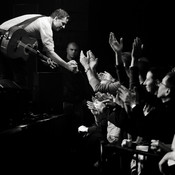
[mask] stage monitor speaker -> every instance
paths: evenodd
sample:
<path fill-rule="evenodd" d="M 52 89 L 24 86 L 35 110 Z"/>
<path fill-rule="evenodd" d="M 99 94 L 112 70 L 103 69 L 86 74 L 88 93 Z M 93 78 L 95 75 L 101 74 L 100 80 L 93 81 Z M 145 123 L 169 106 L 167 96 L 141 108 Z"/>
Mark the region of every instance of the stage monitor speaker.
<path fill-rule="evenodd" d="M 43 113 L 56 114 L 62 114 L 62 77 L 60 72 L 37 72 L 34 79 L 35 79 L 34 82 L 33 99 L 34 109 L 35 112 Z"/>

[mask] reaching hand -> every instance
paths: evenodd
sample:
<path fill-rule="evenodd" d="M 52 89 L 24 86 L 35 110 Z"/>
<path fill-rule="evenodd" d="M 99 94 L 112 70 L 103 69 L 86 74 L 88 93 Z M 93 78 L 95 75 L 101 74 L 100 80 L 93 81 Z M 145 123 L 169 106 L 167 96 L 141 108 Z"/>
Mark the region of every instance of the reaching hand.
<path fill-rule="evenodd" d="M 102 81 L 107 82 L 105 81 L 115 82 L 115 80 L 109 72 L 105 71 L 103 72 L 98 73 L 98 76 L 101 81 L 102 83 Z"/>
<path fill-rule="evenodd" d="M 67 63 L 70 71 L 74 73 L 77 73 L 78 71 L 78 66 L 76 61 L 74 60 L 72 60 Z"/>
<path fill-rule="evenodd" d="M 94 102 L 88 101 L 87 102 L 87 106 L 89 110 L 90 108 L 90 110 L 93 115 L 98 115 L 99 113 L 99 112 L 96 108 L 94 104 Z"/>
<path fill-rule="evenodd" d="M 80 56 L 80 62 L 85 69 L 88 67 L 89 67 L 89 58 L 85 56 L 85 55 L 81 49 Z"/>
<path fill-rule="evenodd" d="M 124 103 L 130 105 L 131 107 L 136 105 L 136 97 L 137 93 L 136 93 L 135 89 L 131 91 L 132 90 L 127 89 L 125 86 L 121 85 L 120 84 L 120 88 L 119 86 L 118 89 L 117 93 L 118 91 L 118 96 L 123 102 Z"/>
<path fill-rule="evenodd" d="M 159 148 L 159 140 L 151 140 L 150 149 L 154 150 L 158 150 Z"/>
<path fill-rule="evenodd" d="M 141 38 L 136 37 L 134 40 L 133 45 L 132 43 L 132 47 L 131 56 L 135 58 L 135 59 L 139 59 L 141 57 L 141 53 L 143 49 L 143 45 L 140 39 Z"/>
<path fill-rule="evenodd" d="M 110 32 L 109 39 L 109 43 L 111 47 L 115 53 L 122 52 L 123 46 L 123 38 L 120 38 L 120 42 L 118 42 L 113 32 Z"/>
<path fill-rule="evenodd" d="M 91 59 L 94 60 L 95 58 L 95 56 L 91 50 L 88 50 L 87 52 L 87 56 L 91 61 Z"/>
<path fill-rule="evenodd" d="M 98 62 L 98 58 L 96 58 L 94 54 L 93 54 L 91 50 L 90 50 L 88 51 L 87 52 L 87 57 L 89 60 L 89 65 L 91 69 L 91 70 L 95 70 L 97 66 Z"/>
<path fill-rule="evenodd" d="M 87 51 L 87 55 L 86 57 L 82 50 L 80 53 L 80 62 L 85 69 L 87 69 L 89 66 L 91 70 L 95 70 L 96 67 L 98 63 L 98 58 L 96 58 L 94 54 L 93 54 L 91 50 L 89 50 Z"/>

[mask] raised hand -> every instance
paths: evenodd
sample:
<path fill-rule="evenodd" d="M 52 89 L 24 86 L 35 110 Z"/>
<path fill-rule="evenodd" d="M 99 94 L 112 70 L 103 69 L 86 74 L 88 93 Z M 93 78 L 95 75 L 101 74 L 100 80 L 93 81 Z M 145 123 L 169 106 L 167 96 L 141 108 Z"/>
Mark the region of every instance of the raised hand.
<path fill-rule="evenodd" d="M 89 66 L 89 57 L 86 57 L 83 51 L 81 49 L 80 56 L 80 62 L 84 68 L 85 69 L 87 69 Z"/>
<path fill-rule="evenodd" d="M 140 58 L 141 56 L 142 51 L 143 49 L 143 45 L 140 38 L 138 37 L 136 37 L 133 42 L 132 47 L 131 56 L 135 58 L 136 59 Z"/>
<path fill-rule="evenodd" d="M 91 69 L 91 70 L 95 70 L 98 64 L 98 58 L 96 58 L 94 54 L 93 54 L 91 50 L 88 50 L 87 53 L 87 57 L 89 60 L 89 65 Z"/>
<path fill-rule="evenodd" d="M 92 114 L 97 115 L 98 114 L 98 110 L 96 108 L 94 104 L 95 103 L 91 101 L 87 101 L 87 106 L 89 110 L 90 110 Z"/>
<path fill-rule="evenodd" d="M 118 96 L 123 102 L 124 103 L 130 105 L 131 107 L 136 105 L 137 101 L 136 100 L 137 98 L 136 97 L 137 93 L 136 93 L 135 89 L 132 91 L 126 88 L 126 87 L 122 85 L 121 84 L 119 88 L 118 86 L 118 92 L 117 90 Z"/>
<path fill-rule="evenodd" d="M 120 38 L 120 42 L 119 40 L 118 42 L 113 32 L 110 32 L 109 39 L 109 43 L 111 47 L 115 53 L 120 52 L 122 52 L 123 46 L 123 38 Z"/>

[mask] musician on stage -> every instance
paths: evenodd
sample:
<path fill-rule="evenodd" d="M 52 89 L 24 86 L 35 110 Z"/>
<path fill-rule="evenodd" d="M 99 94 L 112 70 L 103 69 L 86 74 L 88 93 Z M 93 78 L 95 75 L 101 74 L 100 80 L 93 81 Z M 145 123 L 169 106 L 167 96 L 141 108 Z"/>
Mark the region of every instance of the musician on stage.
<path fill-rule="evenodd" d="M 26 64 L 30 65 L 31 59 L 22 59 L 23 56 L 22 53 L 17 51 L 22 47 L 26 48 L 24 47 L 29 43 L 24 43 L 19 40 L 23 40 L 23 36 L 19 36 L 20 34 L 22 35 L 23 33 L 21 29 L 25 29 L 24 30 L 29 38 L 33 38 L 37 40 L 37 44 L 34 41 L 31 48 L 34 48 L 40 42 L 42 46 L 42 53 L 45 53 L 46 58 L 49 58 L 45 61 L 53 68 L 59 65 L 67 69 L 73 73 L 77 71 L 77 64 L 75 60 L 73 60 L 66 62 L 55 52 L 54 48 L 53 31 L 59 31 L 65 27 L 70 20 L 70 16 L 65 10 L 61 9 L 56 9 L 50 16 L 46 16 L 38 14 L 28 14 L 16 17 L 5 22 L 0 25 L 0 49 L 1 53 L 0 58 L 0 79 L 8 79 L 13 80 L 22 87 L 27 87 L 26 76 L 23 76 L 32 70 L 26 70 L 25 66 Z M 18 27 L 20 31 L 14 30 L 14 27 Z M 23 41 L 26 41 L 26 35 Z M 24 53 L 25 57 L 28 53 Z M 19 52 L 19 57 L 18 55 Z"/>

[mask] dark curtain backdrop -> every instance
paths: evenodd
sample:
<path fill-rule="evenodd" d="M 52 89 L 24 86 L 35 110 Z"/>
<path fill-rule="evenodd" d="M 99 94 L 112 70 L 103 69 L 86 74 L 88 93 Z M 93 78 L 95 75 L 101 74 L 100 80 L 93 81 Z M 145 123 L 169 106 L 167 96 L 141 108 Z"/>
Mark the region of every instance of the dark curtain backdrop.
<path fill-rule="evenodd" d="M 99 59 L 100 68 L 103 70 L 115 71 L 114 68 L 114 54 L 109 46 L 108 42 L 109 32 L 114 32 L 117 38 L 123 37 L 124 41 L 124 51 L 131 51 L 132 43 L 136 36 L 140 37 L 144 45 L 143 55 L 147 56 L 153 64 L 159 64 L 163 65 L 167 64 L 171 66 L 175 65 L 174 50 L 174 29 L 174 14 L 173 5 L 169 1 L 165 1 L 139 0 L 134 0 L 110 1 L 112 0 L 104 1 L 97 0 L 95 1 L 91 1 L 89 14 L 90 18 L 90 23 L 89 27 L 90 35 L 90 46 L 94 51 Z"/>

